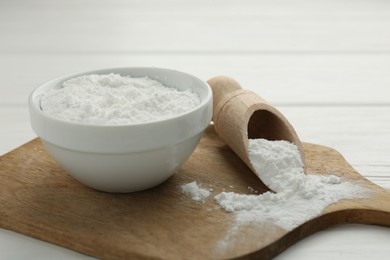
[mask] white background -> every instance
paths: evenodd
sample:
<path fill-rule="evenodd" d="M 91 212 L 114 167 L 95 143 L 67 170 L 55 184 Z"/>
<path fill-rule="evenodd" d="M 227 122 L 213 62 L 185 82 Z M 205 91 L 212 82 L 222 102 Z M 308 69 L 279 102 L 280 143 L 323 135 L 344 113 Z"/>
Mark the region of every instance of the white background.
<path fill-rule="evenodd" d="M 0 154 L 4 154 L 36 137 L 29 125 L 27 102 L 28 94 L 40 84 L 54 77 L 69 73 L 98 68 L 129 66 L 153 66 L 171 68 L 187 72 L 206 80 L 220 74 L 228 75 L 239 81 L 244 88 L 253 90 L 281 110 L 297 130 L 301 140 L 330 146 L 338 150 L 363 176 L 390 190 L 390 1 L 382 0 L 292 0 L 261 1 L 257 0 L 193 0 L 189 1 L 169 0 L 159 1 L 137 0 L 0 0 Z M 281 254 L 277 259 L 384 259 L 390 257 L 390 228 L 356 225 L 341 225 L 308 237 Z M 12 232 L 0 228 L 0 259 L 87 259 L 84 255 Z"/>

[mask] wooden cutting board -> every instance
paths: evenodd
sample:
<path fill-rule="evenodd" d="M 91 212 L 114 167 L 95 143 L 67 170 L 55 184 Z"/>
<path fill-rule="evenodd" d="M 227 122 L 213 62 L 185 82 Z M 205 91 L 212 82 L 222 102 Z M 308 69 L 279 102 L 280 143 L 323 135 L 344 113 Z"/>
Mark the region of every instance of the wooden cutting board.
<path fill-rule="evenodd" d="M 233 233 L 229 232 L 234 225 L 234 213 L 228 213 L 219 208 L 211 196 L 203 202 L 195 202 L 189 197 L 181 193 L 180 185 L 195 181 L 208 188 L 212 188 L 212 196 L 224 190 L 249 194 L 248 185 L 262 193 L 268 190 L 237 156 L 218 137 L 210 125 L 195 151 L 179 172 L 163 184 L 150 190 L 128 194 L 113 194 L 96 191 L 86 187 L 73 179 L 57 165 L 45 151 L 39 139 L 35 139 L 0 158 L 0 227 L 53 243 L 82 253 L 104 259 L 124 259 L 145 258 L 182 259 L 257 258 L 266 259 L 277 255 L 299 240 L 315 232 L 336 224 L 345 223 L 360 223 L 390 226 L 390 192 L 368 181 L 361 176 L 333 149 L 308 143 L 303 144 L 308 172 L 314 172 L 325 175 L 336 174 L 350 180 L 361 180 L 362 185 L 370 187 L 375 191 L 369 199 L 343 200 L 326 208 L 321 216 L 306 222 L 290 232 L 281 229 L 271 223 L 260 226 L 255 224 L 243 227 Z"/>

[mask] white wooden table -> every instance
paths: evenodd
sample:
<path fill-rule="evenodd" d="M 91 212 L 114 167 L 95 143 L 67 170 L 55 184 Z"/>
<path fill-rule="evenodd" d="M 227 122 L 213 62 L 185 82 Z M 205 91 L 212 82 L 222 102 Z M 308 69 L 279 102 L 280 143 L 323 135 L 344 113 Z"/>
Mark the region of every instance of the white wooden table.
<path fill-rule="evenodd" d="M 254 91 L 278 107 L 296 128 L 301 140 L 330 146 L 337 149 L 363 176 L 390 190 L 390 1 L 370 0 L 336 0 L 324 1 L 284 0 L 270 1 L 248 0 L 193 0 L 189 1 L 169 0 L 162 1 L 130 0 L 35 0 L 0 0 L 0 154 L 4 154 L 36 137 L 30 127 L 26 100 L 30 92 L 40 84 L 54 77 L 67 73 L 98 68 L 129 66 L 153 66 L 177 69 L 193 74 L 205 80 L 220 74 L 232 76 L 246 88 Z M 390 228 L 358 225 L 341 225 L 311 236 L 281 254 L 277 259 L 390 259 Z M 0 228 L 0 259 L 89 259 L 84 255 L 12 232 Z"/>

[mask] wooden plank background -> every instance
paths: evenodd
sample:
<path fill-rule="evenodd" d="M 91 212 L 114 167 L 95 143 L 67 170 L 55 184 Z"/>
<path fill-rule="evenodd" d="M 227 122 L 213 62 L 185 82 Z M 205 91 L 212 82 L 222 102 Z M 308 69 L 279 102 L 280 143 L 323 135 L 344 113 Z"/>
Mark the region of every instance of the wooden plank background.
<path fill-rule="evenodd" d="M 246 88 L 254 91 L 278 107 L 295 127 L 302 140 L 334 147 L 365 177 L 390 190 L 390 1 L 380 0 L 277 0 L 271 1 L 259 0 L 182 0 L 56 0 L 1 0 L 0 5 L 0 155 L 36 137 L 29 125 L 27 98 L 30 92 L 40 84 L 56 76 L 77 71 L 108 67 L 135 66 L 153 66 L 177 69 L 193 74 L 205 80 L 220 74 L 232 76 Z M 383 259 L 390 257 L 390 229 L 355 225 L 343 225 L 311 236 L 280 255 L 278 259 Z M 0 259 L 34 258 L 39 259 L 84 259 L 89 258 L 71 251 L 0 229 Z"/>

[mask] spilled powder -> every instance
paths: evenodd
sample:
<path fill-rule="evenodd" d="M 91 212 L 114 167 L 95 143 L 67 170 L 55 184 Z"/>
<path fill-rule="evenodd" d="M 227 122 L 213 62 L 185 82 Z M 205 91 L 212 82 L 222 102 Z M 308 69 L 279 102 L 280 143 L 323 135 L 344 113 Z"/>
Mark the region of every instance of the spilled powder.
<path fill-rule="evenodd" d="M 256 175 L 272 190 L 259 195 L 252 187 L 248 187 L 248 191 L 253 194 L 241 194 L 233 192 L 222 192 L 214 196 L 214 200 L 221 208 L 230 213 L 235 213 L 235 224 L 227 235 L 229 239 L 239 227 L 252 223 L 267 225 L 271 223 L 287 231 L 292 230 L 306 221 L 320 215 L 326 207 L 343 199 L 352 199 L 368 197 L 372 191 L 361 186 L 356 182 L 343 181 L 340 177 L 334 175 L 324 176 L 304 173 L 304 166 L 297 146 L 287 141 L 271 141 L 264 139 L 250 139 L 248 154 Z M 190 195 L 194 201 L 203 200 L 210 196 L 210 191 L 202 187 L 195 181 L 181 186 L 183 192 Z"/>
<path fill-rule="evenodd" d="M 364 188 L 355 183 L 343 181 L 337 176 L 333 175 L 328 176 L 312 175 L 305 175 L 303 162 L 302 162 L 298 148 L 292 143 L 285 141 L 271 141 L 264 139 L 250 139 L 248 154 L 252 165 L 260 179 L 272 190 L 259 195 L 252 195 L 240 194 L 232 192 L 222 192 L 214 197 L 215 200 L 226 212 L 236 212 L 236 225 L 240 226 L 250 223 L 273 223 L 283 229 L 289 231 L 308 220 L 320 215 L 324 208 L 342 199 L 346 199 L 363 198 L 368 196 L 369 192 Z"/>
<path fill-rule="evenodd" d="M 183 193 L 188 195 L 191 196 L 192 200 L 197 201 L 202 201 L 211 195 L 210 190 L 202 187 L 195 181 L 192 182 L 187 184 L 185 184 L 181 186 L 181 190 Z"/>
<path fill-rule="evenodd" d="M 171 118 L 184 113 L 192 109 L 200 104 L 200 99 L 198 95 L 194 93 L 189 89 L 183 91 L 170 87 L 164 85 L 160 82 L 147 77 L 137 77 L 123 76 L 111 73 L 112 74 L 96 74 L 79 76 L 65 81 L 60 88 L 51 89 L 41 97 L 41 108 L 43 112 L 53 117 L 67 121 L 88 124 L 111 125 L 144 123 Z"/>

